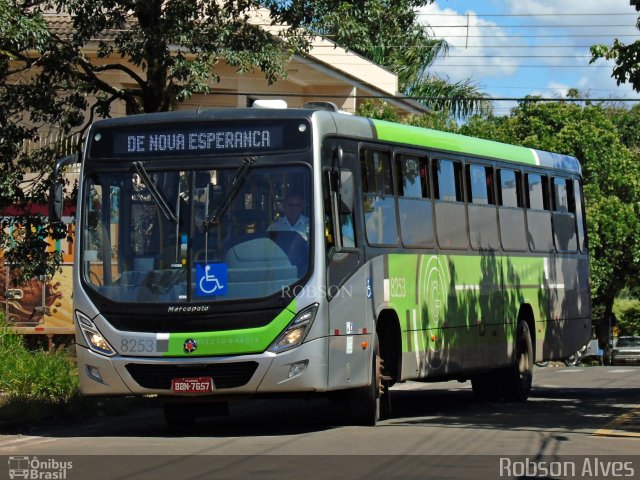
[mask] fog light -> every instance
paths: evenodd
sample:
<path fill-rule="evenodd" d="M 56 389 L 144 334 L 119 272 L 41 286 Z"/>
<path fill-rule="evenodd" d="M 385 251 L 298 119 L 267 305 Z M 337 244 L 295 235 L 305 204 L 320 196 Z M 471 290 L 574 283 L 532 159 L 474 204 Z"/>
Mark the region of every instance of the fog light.
<path fill-rule="evenodd" d="M 101 383 L 104 383 L 99 370 L 97 367 L 91 366 L 87 366 L 87 372 L 90 377 L 95 380 Z"/>
<path fill-rule="evenodd" d="M 305 370 L 308 364 L 308 360 L 303 360 L 305 361 L 302 361 L 291 364 L 288 376 L 288 378 L 291 378 L 300 374 Z"/>

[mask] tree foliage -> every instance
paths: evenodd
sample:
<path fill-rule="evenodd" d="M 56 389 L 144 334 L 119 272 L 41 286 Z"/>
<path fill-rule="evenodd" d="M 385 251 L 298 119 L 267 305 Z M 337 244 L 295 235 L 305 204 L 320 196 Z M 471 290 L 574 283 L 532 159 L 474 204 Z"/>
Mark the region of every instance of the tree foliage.
<path fill-rule="evenodd" d="M 615 64 L 612 73 L 612 77 L 616 79 L 618 86 L 622 83 L 630 83 L 635 91 L 640 91 L 640 40 L 637 40 L 630 44 L 625 44 L 618 39 L 615 39 L 611 47 L 601 44 L 593 45 L 590 50 L 592 59 L 591 57 L 590 64 L 600 59 L 614 60 Z M 632 0 L 630 5 L 634 5 L 637 11 L 640 11 L 640 5 L 636 0 Z M 640 16 L 636 22 L 636 27 L 640 30 Z"/>
<path fill-rule="evenodd" d="M 598 44 L 591 47 L 591 57 L 590 64 L 601 58 L 609 60 L 614 60 L 615 64 L 612 73 L 612 77 L 616 79 L 618 86 L 622 83 L 630 83 L 635 91 L 640 91 L 640 40 L 627 45 L 615 39 L 611 47 L 602 44 Z"/>
<path fill-rule="evenodd" d="M 45 76 L 30 77 L 26 65 L 15 66 L 15 62 L 25 52 L 45 50 L 51 41 L 44 18 L 38 14 L 24 15 L 20 8 L 4 0 L 0 0 L 0 23 L 3 34 L 0 38 L 0 169 L 3 173 L 0 180 L 0 247 L 8 264 L 20 264 L 20 274 L 14 275 L 16 280 L 52 273 L 60 259 L 59 254 L 47 252 L 47 237 L 60 238 L 66 235 L 61 225 L 49 225 L 45 217 L 31 213 L 32 205 L 43 204 L 47 197 L 48 183 L 43 181 L 51 171 L 51 160 L 56 154 L 56 144 L 33 152 L 25 152 L 22 147 L 24 141 L 37 139 L 43 128 L 49 126 L 65 132 L 78 125 L 81 118 L 77 111 L 85 104 L 83 98 L 77 94 L 60 95 L 55 84 L 48 83 Z M 17 214 L 24 213 L 24 216 L 10 216 L 2 214 L 11 206 Z"/>

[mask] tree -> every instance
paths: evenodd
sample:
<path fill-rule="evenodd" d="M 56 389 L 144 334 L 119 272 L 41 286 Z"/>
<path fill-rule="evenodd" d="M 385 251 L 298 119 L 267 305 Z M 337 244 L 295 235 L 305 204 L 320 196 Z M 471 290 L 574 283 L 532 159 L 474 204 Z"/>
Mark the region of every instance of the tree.
<path fill-rule="evenodd" d="M 131 113 L 167 111 L 194 93 L 206 92 L 218 78 L 214 68 L 221 58 L 241 72 L 259 68 L 271 83 L 286 74 L 284 68 L 291 54 L 302 52 L 308 47 L 307 34 L 299 27 L 304 20 L 293 15 L 282 3 L 275 0 L 264 2 L 249 0 L 244 1 L 136 0 L 51 0 L 23 6 L 22 16 L 35 16 L 53 8 L 69 15 L 71 24 L 60 32 L 50 28 L 50 42 L 36 56 L 24 51 L 12 52 L 25 69 L 37 65 L 54 85 L 62 83 L 71 90 L 97 97 L 91 108 L 101 116 L 108 116 L 110 104 L 117 100 L 124 102 Z M 263 4 L 268 10 L 272 24 L 288 21 L 291 26 L 274 33 L 258 23 L 265 21 L 255 14 Z M 117 88 L 105 80 L 106 73 L 117 73 L 129 79 L 121 82 L 131 87 Z M 85 52 L 96 38 L 97 62 L 88 57 Z M 256 22 L 249 21 L 253 14 Z"/>
<path fill-rule="evenodd" d="M 3 173 L 0 179 L 0 249 L 7 263 L 21 265 L 20 272 L 13 272 L 16 281 L 44 274 L 51 274 L 60 260 L 59 254 L 47 252 L 47 236 L 61 238 L 66 234 L 61 225 L 50 226 L 42 215 L 32 214 L 33 205 L 43 204 L 47 198 L 48 184 L 42 181 L 51 171 L 51 159 L 56 153 L 56 144 L 31 153 L 22 151 L 23 141 L 38 139 L 40 126 L 50 125 L 62 132 L 67 132 L 79 123 L 78 109 L 84 105 L 84 100 L 76 94 L 62 95 L 43 78 L 34 78 L 32 83 L 25 83 L 22 76 L 29 69 L 24 66 L 15 67 L 14 63 L 24 52 L 44 50 L 50 39 L 46 23 L 40 14 L 23 15 L 21 9 L 5 0 L 0 0 L 0 24 L 3 34 L 0 38 L 0 168 Z M 3 214 L 10 205 L 14 209 L 15 217 Z"/>
<path fill-rule="evenodd" d="M 622 83 L 630 83 L 635 91 L 640 91 L 640 39 L 628 45 L 624 44 L 620 40 L 615 39 L 611 47 L 601 44 L 593 45 L 590 49 L 592 57 L 590 63 L 602 58 L 615 61 L 615 65 L 611 76 L 616 79 L 618 86 Z M 640 4 L 632 0 L 630 4 L 635 5 L 636 10 L 640 10 Z M 635 26 L 640 30 L 640 16 Z"/>
<path fill-rule="evenodd" d="M 594 312 L 600 312 L 601 318 L 609 318 L 612 314 L 614 299 L 627 284 L 633 284 L 640 273 L 640 164 L 637 149 L 630 149 L 622 142 L 623 136 L 612 119 L 616 113 L 601 105 L 591 105 L 584 107 L 576 104 L 560 102 L 547 103 L 535 102 L 532 97 L 514 109 L 509 117 L 483 119 L 475 118 L 460 129 L 462 133 L 575 156 L 581 161 L 584 177 L 584 192 L 591 262 L 592 296 Z"/>
<path fill-rule="evenodd" d="M 341 46 L 364 56 L 398 75 L 400 92 L 416 98 L 425 105 L 435 110 L 444 110 L 455 117 L 465 117 L 473 113 L 486 115 L 493 110 L 488 97 L 470 80 L 453 82 L 429 73 L 429 69 L 435 60 L 448 52 L 448 44 L 442 39 L 434 38 L 429 27 L 418 20 L 418 7 L 430 4 L 434 0 L 375 0 L 364 2 L 342 2 L 336 10 L 332 1 L 318 0 L 314 2 L 317 21 L 311 22 L 310 28 L 317 34 L 326 36 Z"/>

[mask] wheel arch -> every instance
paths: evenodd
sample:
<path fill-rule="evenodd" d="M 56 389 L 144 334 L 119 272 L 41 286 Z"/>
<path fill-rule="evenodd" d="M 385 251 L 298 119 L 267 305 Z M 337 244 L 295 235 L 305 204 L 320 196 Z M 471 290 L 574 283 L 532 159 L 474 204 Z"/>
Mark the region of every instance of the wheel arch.
<path fill-rule="evenodd" d="M 391 385 L 401 380 L 402 364 L 402 343 L 400 323 L 397 313 L 391 309 L 384 309 L 379 314 L 376 323 L 376 329 L 379 345 L 379 352 L 384 364 L 385 374 L 391 377 Z"/>

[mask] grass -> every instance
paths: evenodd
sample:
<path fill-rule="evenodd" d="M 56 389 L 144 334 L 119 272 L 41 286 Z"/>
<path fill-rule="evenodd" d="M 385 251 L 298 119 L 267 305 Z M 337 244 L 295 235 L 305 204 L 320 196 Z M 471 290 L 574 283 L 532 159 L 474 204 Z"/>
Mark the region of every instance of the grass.
<path fill-rule="evenodd" d="M 123 415 L 133 410 L 146 409 L 155 405 L 155 399 L 146 397 L 85 397 L 80 394 L 74 347 L 50 351 L 40 348 L 27 348 L 24 337 L 8 330 L 1 315 L 0 317 L 0 432 L 17 432 L 32 426 L 47 424 L 72 423 L 98 416 Z"/>
<path fill-rule="evenodd" d="M 55 421 L 72 414 L 74 410 L 83 400 L 79 394 L 79 381 L 72 352 L 68 350 L 48 352 L 42 349 L 30 350 L 25 346 L 23 337 L 8 330 L 0 318 L 0 424 L 18 425 L 38 423 L 44 421 Z"/>

